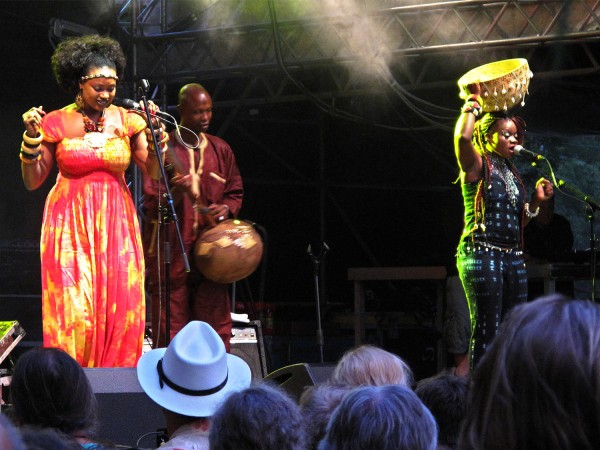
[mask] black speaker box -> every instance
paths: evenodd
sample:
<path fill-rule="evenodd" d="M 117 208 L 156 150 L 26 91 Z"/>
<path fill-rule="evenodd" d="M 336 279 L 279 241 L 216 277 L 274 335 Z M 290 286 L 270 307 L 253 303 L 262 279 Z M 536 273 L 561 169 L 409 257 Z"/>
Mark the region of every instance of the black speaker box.
<path fill-rule="evenodd" d="M 312 386 L 321 383 L 325 382 L 329 379 L 335 368 L 335 363 L 300 363 L 283 367 L 267 375 L 264 379 L 281 387 L 298 401 L 306 387 Z"/>
<path fill-rule="evenodd" d="M 120 446 L 148 448 L 155 448 L 157 440 L 157 431 L 166 428 L 165 420 L 160 407 L 149 398 L 142 389 L 138 381 L 135 368 L 86 368 L 84 370 L 91 384 L 97 399 L 99 408 L 98 414 L 100 424 L 98 432 L 98 437 Z"/>
<path fill-rule="evenodd" d="M 261 325 L 261 321 L 255 320 L 248 323 L 243 323 L 235 322 L 232 328 L 232 335 L 230 343 L 230 353 L 243 359 L 250 367 L 253 381 L 261 381 L 267 374 L 267 368 L 265 351 Z"/>

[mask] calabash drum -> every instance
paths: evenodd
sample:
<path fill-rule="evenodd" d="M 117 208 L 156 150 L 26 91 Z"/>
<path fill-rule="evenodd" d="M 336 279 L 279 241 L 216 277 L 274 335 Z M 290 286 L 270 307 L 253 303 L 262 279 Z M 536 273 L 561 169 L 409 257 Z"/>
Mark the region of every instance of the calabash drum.
<path fill-rule="evenodd" d="M 529 83 L 533 75 L 529 68 L 527 60 L 523 58 L 517 58 L 493 62 L 474 68 L 462 76 L 458 81 L 461 98 L 466 99 L 470 94 L 467 88 L 468 84 L 479 83 L 481 88 L 481 96 L 483 100 L 482 110 L 486 112 L 505 111 L 518 105 L 525 106 L 525 96 L 528 92 Z"/>
<path fill-rule="evenodd" d="M 228 219 L 205 231 L 201 234 L 196 243 L 194 256 L 197 267 L 206 278 L 219 283 L 231 283 L 243 279 L 254 272 L 261 260 L 263 252 L 263 243 L 260 236 L 251 224 L 241 220 Z"/>

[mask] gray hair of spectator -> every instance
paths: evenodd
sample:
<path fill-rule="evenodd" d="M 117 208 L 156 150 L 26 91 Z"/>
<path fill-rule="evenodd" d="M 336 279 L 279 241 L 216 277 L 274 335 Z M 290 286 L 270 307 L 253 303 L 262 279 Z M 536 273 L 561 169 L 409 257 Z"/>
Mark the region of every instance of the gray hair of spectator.
<path fill-rule="evenodd" d="M 316 449 L 319 442 L 324 436 L 328 422 L 333 412 L 345 396 L 353 388 L 347 385 L 334 385 L 327 383 L 321 383 L 307 388 L 302 394 L 299 400 L 299 403 L 304 421 L 308 444 L 309 448 Z"/>
<path fill-rule="evenodd" d="M 366 386 L 356 388 L 346 395 L 330 419 L 325 436 L 319 445 L 318 450 L 358 450 L 367 449 L 390 450 L 435 450 L 437 445 L 437 428 L 435 420 L 429 411 L 410 388 L 398 385 L 389 385 L 385 386 Z"/>
<path fill-rule="evenodd" d="M 340 385 L 344 384 L 352 386 L 362 386 L 367 385 L 380 386 L 390 384 L 396 384 L 411 387 L 413 383 L 413 376 L 412 371 L 408 365 L 402 358 L 395 354 L 375 346 L 369 345 L 363 345 L 345 352 L 337 364 L 331 378 L 331 383 Z"/>
<path fill-rule="evenodd" d="M 306 448 L 303 422 L 299 406 L 282 388 L 263 382 L 238 392 L 231 393 L 213 415 L 209 438 L 211 450 L 302 450 Z"/>

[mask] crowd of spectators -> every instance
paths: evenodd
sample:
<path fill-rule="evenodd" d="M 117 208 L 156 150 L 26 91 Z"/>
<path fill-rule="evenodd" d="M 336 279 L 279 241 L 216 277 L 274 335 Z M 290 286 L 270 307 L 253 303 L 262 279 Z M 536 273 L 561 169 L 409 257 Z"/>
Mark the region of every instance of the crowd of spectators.
<path fill-rule="evenodd" d="M 409 365 L 400 357 L 375 346 L 365 345 L 349 350 L 341 357 L 328 380 L 305 388 L 298 401 L 282 386 L 267 380 L 252 383 L 250 369 L 240 357 L 226 353 L 223 342 L 208 324 L 194 320 L 181 330 L 166 348 L 151 350 L 143 355 L 136 370 L 142 389 L 164 410 L 168 439 L 162 449 L 253 450 L 332 450 L 391 449 L 400 450 L 589 449 L 600 448 L 600 377 L 600 305 L 555 294 L 516 306 L 502 323 L 499 334 L 469 377 L 461 377 L 449 370 L 415 382 Z M 85 374 L 76 361 L 60 349 L 40 348 L 27 351 L 16 362 L 11 387 L 11 406 L 6 417 L 0 416 L 0 447 L 11 450 L 42 449 L 95 449 L 124 448 L 97 437 L 96 401 Z"/>

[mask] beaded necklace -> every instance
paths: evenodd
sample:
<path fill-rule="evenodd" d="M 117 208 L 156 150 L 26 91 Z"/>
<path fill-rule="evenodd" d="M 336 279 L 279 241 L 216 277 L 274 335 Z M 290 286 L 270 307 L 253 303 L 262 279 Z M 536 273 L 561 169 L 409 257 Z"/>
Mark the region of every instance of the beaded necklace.
<path fill-rule="evenodd" d="M 102 133 L 104 129 L 104 118 L 105 110 L 102 110 L 102 113 L 97 123 L 92 121 L 85 113 L 85 112 L 82 108 L 81 110 L 84 126 L 85 133 L 98 132 Z"/>
<path fill-rule="evenodd" d="M 492 165 L 492 173 L 496 174 L 504 181 L 505 187 L 510 203 L 515 207 L 518 199 L 519 191 L 517 184 L 517 178 L 507 164 L 505 159 L 493 153 L 489 155 Z"/>

